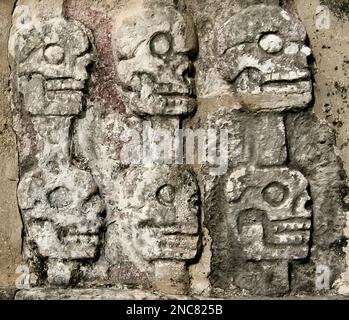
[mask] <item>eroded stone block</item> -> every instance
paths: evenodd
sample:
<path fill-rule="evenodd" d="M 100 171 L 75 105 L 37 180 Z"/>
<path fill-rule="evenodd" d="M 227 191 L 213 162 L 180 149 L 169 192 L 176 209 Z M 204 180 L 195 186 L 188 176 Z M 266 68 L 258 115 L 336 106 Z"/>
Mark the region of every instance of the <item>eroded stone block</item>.
<path fill-rule="evenodd" d="M 149 281 L 161 287 L 161 283 L 166 277 L 174 279 L 173 286 L 181 288 L 188 284 L 188 278 L 185 282 L 185 262 L 194 259 L 197 255 L 199 243 L 199 191 L 196 179 L 192 172 L 170 166 L 155 166 L 151 168 L 144 168 L 140 167 L 130 168 L 120 172 L 113 184 L 113 193 L 106 196 L 107 201 L 112 195 L 116 196 L 115 206 L 111 210 L 108 216 L 108 225 L 106 233 L 105 255 L 107 260 L 112 267 L 121 266 L 128 262 L 137 270 L 146 274 Z M 176 280 L 176 273 L 182 281 Z M 185 292 L 184 288 L 177 291 L 178 292 Z"/>
<path fill-rule="evenodd" d="M 240 104 L 236 104 L 228 108 L 221 108 L 214 112 L 209 114 L 206 122 L 204 125 L 206 129 L 216 131 L 218 137 L 220 130 L 228 130 L 228 161 L 229 167 L 237 167 L 244 164 L 253 163 L 257 166 L 262 166 L 283 165 L 287 159 L 286 136 L 283 116 L 279 114 L 263 113 L 258 114 L 235 110 L 240 108 Z"/>
<path fill-rule="evenodd" d="M 114 37 L 115 48 L 118 58 L 117 69 L 121 82 L 124 96 L 127 101 L 127 109 L 140 115 L 185 115 L 192 114 L 196 108 L 194 75 L 192 62 L 197 52 L 197 38 L 192 18 L 183 8 L 176 6 L 170 0 L 167 4 L 150 1 L 142 10 L 124 19 L 116 29 Z"/>
<path fill-rule="evenodd" d="M 310 112 L 303 112 L 298 114 L 290 114 L 287 118 L 286 125 L 288 136 L 288 146 L 291 165 L 299 168 L 309 180 L 310 192 L 313 202 L 313 213 L 312 250 L 311 261 L 313 265 L 311 277 L 312 277 L 312 289 L 317 286 L 314 280 L 316 277 L 316 268 L 320 268 L 329 270 L 327 287 L 331 287 L 336 278 L 344 271 L 344 248 L 346 244 L 346 240 L 343 233 L 346 222 L 346 216 L 347 206 L 344 202 L 345 197 L 347 196 L 348 190 L 346 183 L 346 176 L 341 162 L 335 149 L 335 137 L 334 133 L 325 122 L 319 120 L 315 115 Z M 307 270 L 307 266 L 299 265 L 298 269 L 303 269 L 303 271 L 298 271 L 305 277 L 309 278 L 310 271 Z"/>
<path fill-rule="evenodd" d="M 261 290 L 255 293 L 262 293 L 261 285 L 265 289 L 263 294 L 281 291 L 285 293 L 289 291 L 288 278 L 288 263 L 294 260 L 303 260 L 309 256 L 310 250 L 311 211 L 307 203 L 310 198 L 307 191 L 308 182 L 300 172 L 285 167 L 258 169 L 254 167 L 240 167 L 219 178 L 210 186 L 214 190 L 204 190 L 214 196 L 206 200 L 207 226 L 213 239 L 212 254 L 212 281 L 221 284 L 227 289 L 231 283 L 244 289 Z M 275 280 L 273 284 L 264 273 L 268 270 L 272 273 L 275 267 L 280 281 Z M 255 283 L 250 283 L 252 277 L 256 277 Z M 245 269 L 247 262 L 251 266 Z M 283 268 L 279 269 L 279 264 L 283 264 Z M 216 198 L 219 192 L 220 198 Z"/>
<path fill-rule="evenodd" d="M 83 25 L 75 21 L 68 21 L 62 18 L 55 18 L 39 25 L 31 20 L 31 16 L 24 7 L 17 7 L 14 16 L 14 24 L 12 28 L 12 35 L 9 45 L 9 50 L 16 74 L 13 78 L 13 84 L 18 92 L 23 96 L 23 109 L 34 115 L 75 115 L 81 113 L 83 92 L 88 75 L 86 68 L 92 61 L 92 55 L 88 52 L 91 47 L 92 36 Z M 15 108 L 19 106 L 15 103 Z"/>
<path fill-rule="evenodd" d="M 230 89 L 240 100 L 244 106 L 250 110 L 281 110 L 306 107 L 312 99 L 312 86 L 310 74 L 308 68 L 307 57 L 311 54 L 311 50 L 304 43 L 306 36 L 306 31 L 299 19 L 277 6 L 269 6 L 261 4 L 248 7 L 232 16 L 216 30 L 215 40 L 216 44 L 217 63 L 219 72 L 230 85 Z"/>
<path fill-rule="evenodd" d="M 305 208 L 306 202 L 310 199 L 306 190 L 308 183 L 301 173 L 286 168 L 256 169 L 243 168 L 232 173 L 228 178 L 225 190 L 229 208 L 227 220 L 229 227 L 234 232 L 238 231 L 235 236 L 240 242 L 247 259 L 256 261 L 263 260 L 279 260 L 304 259 L 308 256 L 311 221 L 311 212 Z"/>

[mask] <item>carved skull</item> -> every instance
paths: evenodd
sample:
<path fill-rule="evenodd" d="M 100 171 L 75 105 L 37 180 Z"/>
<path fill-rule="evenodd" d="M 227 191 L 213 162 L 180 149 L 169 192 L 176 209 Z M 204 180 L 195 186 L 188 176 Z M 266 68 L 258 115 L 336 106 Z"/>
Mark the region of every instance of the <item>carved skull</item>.
<path fill-rule="evenodd" d="M 312 99 L 312 84 L 307 59 L 311 52 L 310 48 L 305 45 L 306 31 L 299 19 L 291 15 L 278 6 L 255 5 L 249 7 L 230 18 L 217 30 L 216 39 L 216 47 L 218 58 L 218 67 L 222 76 L 231 86 L 231 90 L 240 96 L 242 104 L 249 106 L 253 110 L 279 110 L 307 106 Z"/>
<path fill-rule="evenodd" d="M 133 112 L 140 115 L 187 115 L 195 111 L 196 106 L 195 99 L 195 91 L 192 60 L 197 50 L 197 40 L 193 23 L 191 17 L 178 11 L 171 7 L 167 6 L 155 12 L 146 9 L 139 15 L 126 18 L 116 31 L 114 40 L 119 61 L 117 67 L 118 74 L 123 88 L 123 94 L 126 100 L 128 108 Z"/>
<path fill-rule="evenodd" d="M 18 198 L 26 228 L 27 241 L 35 244 L 41 256 L 50 258 L 74 260 L 79 259 L 90 259 L 95 258 L 100 240 L 100 230 L 102 226 L 102 216 L 105 210 L 103 202 L 98 194 L 98 189 L 89 173 L 78 169 L 61 167 L 59 175 L 38 170 L 25 175 L 18 186 Z"/>
<path fill-rule="evenodd" d="M 170 260 L 186 261 L 194 258 L 197 252 L 199 225 L 198 217 L 199 213 L 199 192 L 197 182 L 194 176 L 190 171 L 168 166 L 158 166 L 150 168 L 132 168 L 118 176 L 115 186 L 115 193 L 118 197 L 118 212 L 114 217 L 114 221 L 110 221 L 106 237 L 106 256 L 109 261 L 116 263 L 116 255 L 115 248 L 121 245 L 124 252 L 137 266 L 143 260 L 150 262 L 156 260 Z"/>
<path fill-rule="evenodd" d="M 240 241 L 248 259 L 255 260 L 289 260 L 306 258 L 309 252 L 309 247 L 311 220 L 311 211 L 306 207 L 309 197 L 307 190 L 308 182 L 300 172 L 291 170 L 287 168 L 279 168 L 261 169 L 247 168 L 233 172 L 229 177 L 226 188 L 226 196 L 229 202 L 229 208 L 230 212 L 228 218 L 229 223 L 237 233 L 236 238 Z"/>
<path fill-rule="evenodd" d="M 91 48 L 91 35 L 80 23 L 59 18 L 52 19 L 38 26 L 32 25 L 29 17 L 22 17 L 23 21 L 26 21 L 27 26 L 20 28 L 12 39 L 10 45 L 10 53 L 14 62 L 14 67 L 17 78 L 17 89 L 23 96 L 25 109 L 36 115 L 71 115 L 78 114 L 82 108 L 83 91 L 85 87 L 85 82 L 88 78 L 87 66 L 92 62 L 92 56 L 88 52 Z"/>

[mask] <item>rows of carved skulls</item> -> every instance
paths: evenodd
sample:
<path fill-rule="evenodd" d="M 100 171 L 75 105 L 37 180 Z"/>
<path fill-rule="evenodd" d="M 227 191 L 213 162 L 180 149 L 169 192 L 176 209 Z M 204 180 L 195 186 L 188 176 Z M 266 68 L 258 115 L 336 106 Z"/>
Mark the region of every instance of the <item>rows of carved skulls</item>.
<path fill-rule="evenodd" d="M 97 105 L 86 109 L 90 66 L 98 57 L 91 32 L 78 21 L 57 18 L 41 22 L 32 21 L 29 13 L 21 7 L 16 7 L 10 42 L 12 72 L 12 102 L 18 138 L 21 170 L 18 197 L 24 224 L 25 254 L 33 269 L 39 260 L 45 263 L 47 284 L 66 286 L 75 283 L 77 272 L 93 273 L 94 268 L 101 268 L 105 282 L 157 286 L 164 282 L 170 283 L 164 290 L 177 293 L 189 293 L 188 265 L 200 259 L 201 249 L 202 216 L 213 240 L 212 255 L 234 269 L 234 263 L 270 261 L 270 268 L 277 261 L 287 266 L 288 261 L 305 259 L 308 255 L 311 224 L 311 210 L 305 205 L 309 199 L 306 179 L 299 171 L 288 168 L 285 129 L 282 116 L 269 113 L 306 107 L 312 99 L 312 86 L 307 61 L 310 50 L 304 43 L 306 35 L 304 27 L 298 19 L 277 6 L 255 5 L 239 12 L 216 31 L 215 43 L 218 71 L 240 103 L 253 113 L 222 109 L 211 115 L 205 124 L 205 128 L 226 129 L 230 132 L 229 169 L 225 175 L 207 179 L 203 190 L 199 190 L 197 175 L 192 167 L 177 165 L 123 166 L 119 160 L 120 136 L 126 124 L 139 132 L 145 117 L 154 125 L 174 130 L 180 128 L 183 119 L 192 116 L 197 108 L 194 64 L 199 45 L 193 20 L 184 9 L 165 4 L 163 10 L 154 12 L 150 7 L 126 19 L 114 30 L 116 67 L 120 85 L 120 94 L 127 113 L 110 112 L 102 117 Z M 255 131 L 271 127 L 264 137 L 252 136 L 253 150 L 247 150 L 244 122 L 257 128 L 264 120 L 267 124 Z M 280 148 L 277 156 L 264 145 L 268 139 Z M 76 149 L 81 152 L 85 165 L 75 159 Z M 218 223 L 224 225 L 225 234 L 215 232 Z M 238 248 L 226 254 L 227 243 Z M 204 166 L 198 174 L 209 175 Z"/>

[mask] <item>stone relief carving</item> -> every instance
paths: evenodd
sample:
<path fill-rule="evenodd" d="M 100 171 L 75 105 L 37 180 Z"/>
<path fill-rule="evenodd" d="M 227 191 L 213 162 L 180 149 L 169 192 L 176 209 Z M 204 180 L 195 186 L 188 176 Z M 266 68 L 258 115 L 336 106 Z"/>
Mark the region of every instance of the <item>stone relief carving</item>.
<path fill-rule="evenodd" d="M 115 190 L 118 197 L 118 211 L 109 217 L 109 227 L 106 235 L 107 239 L 106 258 L 114 262 L 118 262 L 114 252 L 117 245 L 120 241 L 136 264 L 140 260 L 152 261 L 171 259 L 183 261 L 195 258 L 197 248 L 199 227 L 198 223 L 199 207 L 199 192 L 195 176 L 189 171 L 167 166 L 156 166 L 152 168 L 135 168 L 122 172 L 115 183 Z M 132 257 L 131 253 L 137 257 Z"/>
<path fill-rule="evenodd" d="M 187 264 L 196 258 L 200 243 L 199 234 L 199 190 L 195 176 L 191 171 L 172 165 L 153 165 L 149 168 L 141 164 L 122 164 L 122 144 L 130 140 L 125 135 L 126 130 L 133 130 L 139 137 L 139 141 L 134 141 L 134 159 L 144 156 L 138 150 L 137 142 L 144 141 L 143 122 L 142 116 L 146 116 L 154 128 L 166 129 L 173 133 L 180 126 L 179 119 L 196 111 L 196 102 L 194 95 L 195 84 L 191 74 L 193 67 L 192 60 L 197 50 L 197 42 L 193 22 L 185 11 L 181 11 L 172 4 L 160 4 L 158 13 L 154 15 L 154 11 L 143 8 L 141 12 L 128 17 L 113 29 L 112 36 L 117 56 L 116 67 L 122 86 L 122 94 L 127 114 L 121 114 L 113 110 L 97 110 L 97 106 L 92 102 L 88 108 L 85 118 L 78 122 L 76 129 L 77 141 L 75 146 L 78 157 L 86 160 L 96 180 L 106 204 L 107 210 L 103 265 L 108 274 L 108 281 L 114 284 L 140 285 L 144 287 L 154 287 L 172 293 L 187 293 L 189 289 L 189 276 Z M 131 33 L 136 41 L 130 41 Z"/>
<path fill-rule="evenodd" d="M 16 64 L 16 72 L 18 76 L 18 85 L 23 95 L 25 109 L 33 115 L 40 115 L 63 116 L 76 115 L 80 113 L 82 109 L 83 90 L 85 86 L 85 82 L 88 78 L 88 74 L 86 68 L 91 62 L 92 56 L 88 51 L 91 45 L 87 31 L 83 26 L 76 22 L 67 21 L 62 18 L 57 18 L 40 25 L 38 30 L 32 25 L 33 29 L 27 30 L 25 35 L 23 28 L 19 29 L 20 34 L 14 39 L 14 45 Z M 26 36 L 31 38 L 26 40 Z"/>
<path fill-rule="evenodd" d="M 32 225 L 33 233 L 28 227 L 28 232 L 33 234 L 33 238 L 37 245 L 39 253 L 44 257 L 49 257 L 61 259 L 75 259 L 94 258 L 96 254 L 96 250 L 98 243 L 98 236 L 101 223 L 99 216 L 103 211 L 103 203 L 98 195 L 96 186 L 88 173 L 82 171 L 66 169 L 62 174 L 50 174 L 50 172 L 33 172 L 23 178 L 19 187 L 19 202 L 27 225 Z M 36 240 L 35 233 L 39 236 Z"/>
<path fill-rule="evenodd" d="M 191 115 L 196 109 L 194 76 L 192 62 L 197 52 L 197 38 L 192 17 L 185 12 L 178 11 L 173 5 L 161 5 L 152 10 L 148 8 L 124 20 L 115 35 L 116 50 L 119 61 L 117 67 L 128 109 L 139 115 Z"/>
<path fill-rule="evenodd" d="M 206 127 L 211 128 L 228 128 L 230 137 L 229 170 L 226 175 L 213 179 L 204 175 L 206 224 L 212 238 L 211 283 L 215 287 L 231 293 L 246 289 L 255 294 L 270 295 L 316 291 L 316 265 L 330 266 L 339 275 L 338 269 L 343 270 L 341 249 L 330 250 L 312 245 L 325 239 L 316 231 L 319 226 L 318 219 L 322 220 L 327 215 L 325 207 L 319 208 L 325 190 L 339 194 L 335 187 L 325 187 L 322 183 L 325 172 L 337 177 L 332 180 L 343 186 L 344 181 L 340 164 L 334 153 L 334 142 L 330 139 L 331 134 L 314 119 L 311 125 L 311 111 L 298 113 L 300 123 L 308 123 L 302 128 L 287 130 L 292 120 L 285 121 L 281 111 L 307 107 L 312 99 L 311 81 L 306 59 L 311 50 L 303 44 L 307 33 L 299 20 L 277 6 L 256 5 L 248 7 L 232 17 L 216 32 L 216 47 L 218 51 L 218 68 L 225 80 L 231 85 L 230 90 L 241 104 L 222 108 L 208 116 Z M 319 156 L 320 145 L 317 152 L 313 147 L 314 132 L 308 132 L 310 125 L 329 144 L 322 154 L 324 167 L 323 171 L 314 168 L 320 165 L 307 163 L 307 169 L 300 165 L 308 157 L 313 159 Z M 328 240 L 327 245 L 339 248 L 341 235 L 343 231 L 343 208 L 336 195 L 332 205 L 338 209 L 338 215 L 333 221 L 338 226 L 337 241 Z M 322 232 L 327 233 L 332 227 L 322 225 Z M 298 129 L 303 132 L 300 145 Z M 332 259 L 337 259 L 337 266 L 333 266 Z M 255 112 L 233 111 L 244 109 Z M 308 149 L 302 154 L 299 149 Z M 293 116 L 286 113 L 286 119 Z M 247 26 L 241 30 L 241 25 Z"/>
<path fill-rule="evenodd" d="M 233 172 L 229 177 L 225 190 L 230 209 L 228 214 L 227 221 L 233 232 L 241 244 L 247 259 L 252 261 L 267 260 L 282 260 L 303 259 L 307 257 L 309 249 L 311 219 L 311 212 L 305 208 L 306 202 L 310 199 L 306 190 L 308 182 L 301 173 L 285 168 L 259 169 L 244 168 Z"/>
<path fill-rule="evenodd" d="M 279 110 L 305 107 L 312 101 L 312 84 L 307 59 L 311 52 L 310 48 L 305 45 L 306 31 L 299 19 L 277 6 L 255 5 L 247 8 L 234 15 L 223 24 L 216 32 L 216 40 L 217 60 L 222 77 L 230 84 L 232 92 L 246 104 L 247 108 L 254 111 L 263 110 Z"/>
<path fill-rule="evenodd" d="M 185 293 L 187 282 L 189 281 L 185 263 L 196 258 L 199 242 L 199 191 L 195 176 L 189 171 L 169 166 L 156 166 L 152 168 L 131 168 L 127 171 L 121 172 L 115 184 L 115 190 L 118 195 L 117 208 L 109 217 L 106 238 L 106 247 L 105 252 L 106 258 L 114 269 L 119 265 L 126 264 L 120 258 L 120 249 L 131 263 L 141 272 L 145 273 L 150 282 L 156 286 L 159 281 L 170 281 L 172 287 L 179 287 L 177 293 Z M 171 274 L 171 281 L 165 279 Z"/>
<path fill-rule="evenodd" d="M 83 110 L 83 102 L 85 82 L 88 78 L 87 66 L 91 63 L 91 34 L 78 22 L 57 18 L 38 24 L 32 20 L 25 8 L 18 7 L 14 14 L 14 23 L 11 35 L 10 52 L 12 60 L 12 95 L 15 118 L 15 128 L 21 149 L 19 155 L 21 166 L 21 175 L 18 190 L 18 199 L 25 227 L 25 252 L 30 263 L 34 264 L 33 268 L 38 268 L 37 264 L 42 263 L 39 275 L 53 285 L 67 285 L 73 281 L 73 270 L 78 268 L 77 262 L 96 259 L 98 252 L 104 205 L 91 174 L 74 166 L 71 151 L 71 128 L 76 116 Z"/>
<path fill-rule="evenodd" d="M 295 294 L 299 292 L 314 292 L 317 264 L 326 265 L 333 273 L 332 283 L 343 270 L 342 246 L 344 219 L 341 190 L 345 185 L 341 165 L 335 154 L 333 136 L 307 111 L 301 111 L 310 105 L 312 98 L 311 75 L 307 60 L 312 51 L 305 45 L 306 31 L 299 19 L 278 6 L 251 5 L 233 15 L 215 31 L 213 43 L 198 41 L 193 18 L 182 1 L 166 1 L 148 0 L 133 13 L 126 15 L 114 24 L 108 37 L 112 45 L 121 100 L 127 111 L 105 106 L 89 98 L 91 63 L 99 59 L 92 33 L 77 20 L 60 17 L 40 21 L 32 16 L 26 7 L 18 6 L 13 15 L 13 24 L 9 44 L 12 73 L 12 104 L 21 168 L 18 198 L 24 224 L 24 255 L 37 279 L 34 285 L 75 286 L 126 286 L 160 290 L 166 293 L 191 294 L 190 264 L 200 264 L 202 249 L 202 229 L 207 228 L 212 242 L 208 264 L 210 293 L 219 296 L 245 293 L 263 295 Z M 130 141 L 123 134 L 131 128 L 140 138 L 131 147 L 135 158 L 143 156 L 137 148 L 137 142 L 144 141 L 143 122 L 146 118 L 154 128 L 168 129 L 173 135 L 176 129 L 192 126 L 216 130 L 227 129 L 229 134 L 228 171 L 219 177 L 210 176 L 204 166 L 124 164 L 121 158 L 123 146 Z M 211 63 L 228 86 L 229 92 L 234 98 L 228 108 L 217 104 L 212 112 L 181 122 L 197 112 L 195 69 L 202 66 L 195 60 L 201 46 L 213 46 L 216 55 Z M 332 215 L 331 208 L 336 208 L 337 216 Z M 327 194 L 332 196 L 326 206 Z M 199 106 L 205 106 L 204 98 Z"/>
<path fill-rule="evenodd" d="M 288 157 L 284 120 L 281 114 L 261 113 L 251 113 L 223 108 L 209 116 L 206 125 L 210 128 L 229 129 L 229 168 L 227 174 L 212 179 L 204 172 L 206 225 L 213 240 L 212 251 L 212 281 L 218 286 L 228 290 L 230 284 L 243 289 L 249 289 L 261 294 L 278 294 L 288 292 L 289 288 L 288 273 L 288 264 L 295 260 L 303 260 L 308 258 L 310 251 L 311 224 L 312 212 L 309 206 L 308 181 L 301 172 L 287 167 Z M 268 281 L 268 274 L 276 278 L 275 283 Z M 240 109 L 240 107 L 232 106 L 232 109 Z"/>

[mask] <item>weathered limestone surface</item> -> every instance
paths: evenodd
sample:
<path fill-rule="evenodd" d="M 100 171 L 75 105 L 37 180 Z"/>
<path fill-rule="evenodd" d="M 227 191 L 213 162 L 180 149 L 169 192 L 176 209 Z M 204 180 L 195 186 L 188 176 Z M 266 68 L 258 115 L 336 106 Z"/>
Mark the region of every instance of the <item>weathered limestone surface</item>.
<path fill-rule="evenodd" d="M 162 294 L 158 292 L 150 292 L 138 290 L 116 289 L 100 289 L 34 289 L 27 291 L 21 291 L 17 293 L 15 299 L 18 300 L 178 300 L 195 299 L 195 297 L 168 295 Z"/>
<path fill-rule="evenodd" d="M 326 100 L 318 85 L 323 81 L 319 45 L 315 35 L 328 29 L 338 10 L 324 2 L 312 1 L 308 8 L 314 12 L 313 20 L 297 13 L 306 6 L 298 1 L 224 0 L 218 5 L 214 0 L 166 0 L 118 1 L 66 0 L 56 1 L 50 10 L 42 1 L 18 0 L 12 15 L 10 38 L 3 41 L 8 47 L 9 57 L 1 71 L 11 68 L 11 97 L 13 128 L 17 136 L 18 174 L 17 200 L 23 222 L 21 275 L 15 282 L 19 291 L 15 299 L 166 299 L 172 297 L 211 297 L 218 298 L 335 295 L 349 292 L 346 261 L 347 229 L 347 183 L 345 155 L 344 130 L 336 132 L 319 116 L 322 102 Z M 16 162 L 1 161 L 0 166 L 11 164 L 13 184 L 17 183 Z M 18 264 L 7 259 L 1 266 Z M 337 150 L 336 133 L 340 141 L 341 153 Z M 310 43 L 307 38 L 308 28 L 312 37 Z M 317 51 L 312 54 L 312 40 Z"/>
<path fill-rule="evenodd" d="M 310 73 L 308 69 L 307 58 L 311 53 L 311 49 L 304 45 L 306 34 L 305 28 L 297 17 L 291 15 L 278 6 L 269 6 L 262 4 L 248 7 L 240 11 L 219 26 L 215 26 L 215 55 L 218 65 L 218 72 L 229 85 L 226 95 L 235 94 L 237 98 L 242 100 L 244 107 L 253 110 L 280 110 L 306 106 L 312 99 L 312 87 L 310 79 Z"/>
<path fill-rule="evenodd" d="M 15 300 L 217 300 L 217 298 L 192 295 L 193 296 L 173 295 L 166 295 L 159 292 L 150 292 L 133 289 L 100 289 L 33 289 L 26 291 L 18 291 L 15 296 Z M 256 300 L 260 299 L 267 300 L 279 299 L 296 300 L 302 300 L 305 298 L 308 300 L 348 300 L 349 296 L 337 295 L 323 296 L 319 295 L 317 296 L 308 296 L 280 297 L 276 298 L 270 297 L 242 296 L 237 296 L 229 297 L 226 299 L 235 300 Z"/>

